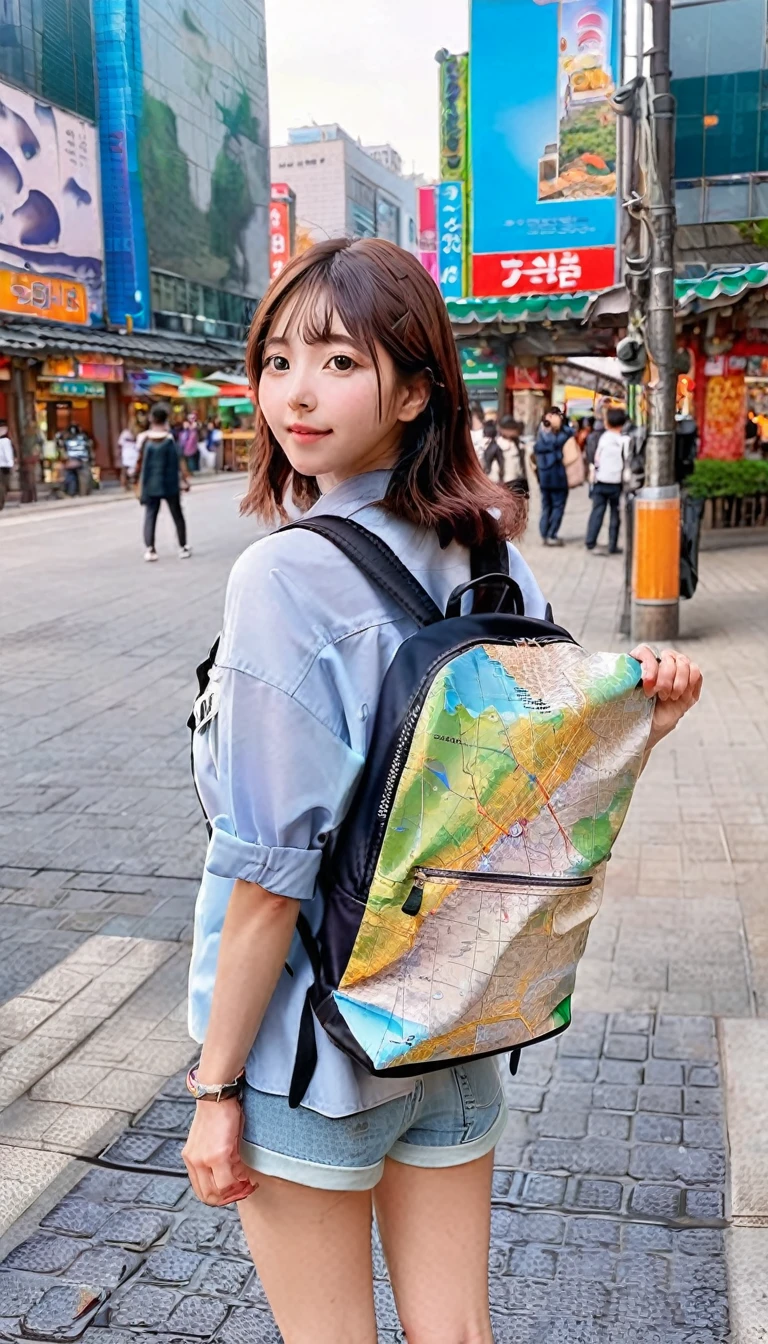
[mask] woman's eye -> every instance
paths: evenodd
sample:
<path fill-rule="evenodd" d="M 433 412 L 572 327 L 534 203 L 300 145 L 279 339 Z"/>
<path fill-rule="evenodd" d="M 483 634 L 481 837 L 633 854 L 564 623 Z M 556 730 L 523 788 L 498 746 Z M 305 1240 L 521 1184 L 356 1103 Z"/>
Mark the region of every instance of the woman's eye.
<path fill-rule="evenodd" d="M 348 371 L 355 366 L 355 362 L 349 355 L 336 355 L 331 358 L 330 363 L 333 368 L 337 371 L 344 372 Z"/>
<path fill-rule="evenodd" d="M 264 368 L 270 367 L 275 371 L 281 372 L 289 369 L 289 363 L 286 357 L 279 355 L 271 355 L 264 360 Z"/>

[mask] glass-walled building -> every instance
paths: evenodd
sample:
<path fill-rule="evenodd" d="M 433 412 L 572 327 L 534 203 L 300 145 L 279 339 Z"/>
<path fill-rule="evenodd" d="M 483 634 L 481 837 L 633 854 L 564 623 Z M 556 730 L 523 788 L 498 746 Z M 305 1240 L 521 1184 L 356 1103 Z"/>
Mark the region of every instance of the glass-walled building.
<path fill-rule="evenodd" d="M 6 80 L 82 117 L 94 120 L 96 111 L 90 0 L 0 0 L 0 81 Z"/>
<path fill-rule="evenodd" d="M 768 53 L 766 47 L 768 8 L 765 0 L 718 0 L 712 3 L 672 6 L 672 86 L 677 102 L 676 155 L 675 173 L 678 223 L 682 226 L 768 218 Z"/>

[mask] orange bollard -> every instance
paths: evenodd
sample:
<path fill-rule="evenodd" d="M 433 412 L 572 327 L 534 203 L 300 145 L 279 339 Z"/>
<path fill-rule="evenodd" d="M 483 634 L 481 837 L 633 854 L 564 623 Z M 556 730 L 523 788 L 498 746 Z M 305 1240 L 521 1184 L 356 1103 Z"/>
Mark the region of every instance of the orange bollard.
<path fill-rule="evenodd" d="M 680 502 L 679 489 L 677 485 L 666 487 L 650 487 L 639 491 L 634 500 L 634 524 L 632 572 L 633 632 L 637 638 L 649 638 L 672 635 L 671 622 L 677 627 L 677 619 L 669 609 L 677 606 L 679 601 L 680 565 Z"/>

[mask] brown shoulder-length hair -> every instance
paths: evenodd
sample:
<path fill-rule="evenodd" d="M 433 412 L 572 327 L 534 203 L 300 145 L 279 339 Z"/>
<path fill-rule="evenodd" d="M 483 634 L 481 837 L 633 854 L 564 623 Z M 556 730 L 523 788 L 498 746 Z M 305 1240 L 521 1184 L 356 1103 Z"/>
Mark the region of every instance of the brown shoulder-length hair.
<path fill-rule="evenodd" d="M 247 344 L 246 367 L 255 398 L 256 430 L 250 457 L 250 481 L 241 509 L 267 519 L 286 518 L 283 500 L 290 482 L 295 505 L 305 510 L 320 496 L 316 479 L 293 472 L 289 460 L 266 423 L 257 400 L 265 343 L 278 318 L 290 311 L 305 341 L 327 341 L 336 313 L 354 343 L 370 355 L 378 372 L 377 345 L 388 353 L 402 379 L 426 372 L 432 385 L 428 405 L 413 422 L 404 425 L 399 457 L 382 504 L 394 515 L 437 530 L 443 547 L 453 539 L 471 547 L 493 537 L 514 537 L 524 529 L 527 507 L 521 496 L 491 482 L 482 469 L 471 439 L 469 405 L 447 311 L 438 287 L 414 256 L 384 239 L 349 240 L 340 238 L 322 242 L 291 260 L 270 287 L 254 315 Z"/>

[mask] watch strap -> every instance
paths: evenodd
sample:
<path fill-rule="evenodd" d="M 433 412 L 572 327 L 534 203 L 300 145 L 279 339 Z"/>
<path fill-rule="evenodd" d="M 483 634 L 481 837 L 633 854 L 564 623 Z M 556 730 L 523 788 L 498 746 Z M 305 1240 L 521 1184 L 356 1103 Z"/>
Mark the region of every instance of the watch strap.
<path fill-rule="evenodd" d="M 198 1101 L 209 1100 L 217 1102 L 228 1099 L 241 1099 L 245 1082 L 245 1071 L 241 1070 L 235 1079 L 230 1082 L 221 1084 L 203 1084 L 197 1081 L 198 1064 L 189 1069 L 186 1079 L 186 1087 L 190 1094 Z"/>

